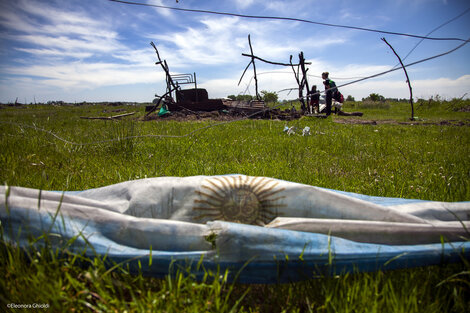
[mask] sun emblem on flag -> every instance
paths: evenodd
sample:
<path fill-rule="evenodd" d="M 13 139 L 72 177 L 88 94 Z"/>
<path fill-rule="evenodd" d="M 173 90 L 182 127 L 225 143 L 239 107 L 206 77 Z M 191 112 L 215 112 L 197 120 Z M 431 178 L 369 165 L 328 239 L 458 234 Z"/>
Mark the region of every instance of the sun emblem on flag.
<path fill-rule="evenodd" d="M 196 205 L 193 209 L 199 213 L 195 218 L 197 220 L 221 220 L 240 223 L 258 225 L 265 225 L 279 215 L 278 209 L 286 206 L 279 202 L 286 197 L 279 195 L 285 188 L 278 188 L 279 182 L 269 178 L 244 176 L 228 176 L 212 177 L 206 180 L 200 188 L 202 189 L 195 191 L 200 197 L 194 201 Z"/>

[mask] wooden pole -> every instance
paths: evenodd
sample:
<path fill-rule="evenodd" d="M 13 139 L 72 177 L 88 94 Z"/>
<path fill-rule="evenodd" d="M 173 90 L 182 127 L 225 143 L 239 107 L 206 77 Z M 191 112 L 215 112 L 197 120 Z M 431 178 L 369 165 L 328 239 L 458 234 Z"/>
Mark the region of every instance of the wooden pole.
<path fill-rule="evenodd" d="M 294 67 L 294 64 L 292 62 L 292 55 L 290 55 L 290 65 L 294 73 L 295 78 L 298 85 L 300 86 L 300 83 L 298 75 Z"/>
<path fill-rule="evenodd" d="M 406 81 L 408 85 L 410 94 L 411 115 L 411 120 L 414 120 L 414 111 L 413 98 L 412 89 L 410 81 L 406 68 L 403 63 L 400 57 L 396 52 L 392 46 L 387 42 L 385 38 L 382 38 L 382 39 L 391 49 L 398 59 L 405 73 L 405 74 L 407 81 Z"/>
<path fill-rule="evenodd" d="M 260 100 L 260 96 L 258 92 L 258 82 L 257 78 L 256 71 L 255 59 L 253 50 L 250 37 L 250 33 L 248 36 L 248 40 L 250 48 L 251 56 L 251 62 L 253 65 L 254 74 L 255 86 L 255 93 L 257 100 Z"/>
<path fill-rule="evenodd" d="M 150 45 L 154 48 L 157 55 L 158 60 L 159 61 L 155 63 L 156 65 L 160 64 L 164 71 L 166 75 L 167 87 L 167 92 L 172 90 L 171 86 L 173 89 L 177 89 L 177 87 L 173 81 L 170 74 L 168 65 L 166 61 L 161 59 L 157 48 L 155 44 L 152 42 L 150 42 Z"/>
<path fill-rule="evenodd" d="M 301 67 L 300 69 L 300 64 L 301 63 L 297 64 L 297 71 L 295 70 L 294 65 L 292 62 L 292 55 L 290 55 L 290 64 L 292 69 L 294 73 L 295 78 L 298 85 L 299 99 L 299 100 L 301 103 L 302 109 L 305 108 L 306 108 L 304 99 L 303 98 L 303 94 L 304 76 L 301 81 L 300 79 L 300 73 Z M 300 53 L 299 55 L 299 60 L 300 58 Z"/>
<path fill-rule="evenodd" d="M 305 86 L 306 88 L 307 99 L 307 103 L 306 107 L 304 102 L 304 104 L 305 108 L 308 108 L 309 98 L 309 93 L 310 91 L 308 82 L 308 78 L 307 73 L 308 69 L 305 68 L 305 59 L 303 53 L 304 52 L 300 52 L 299 57 L 299 62 L 302 72 L 303 77 L 302 78 L 302 85 L 301 87 Z"/>

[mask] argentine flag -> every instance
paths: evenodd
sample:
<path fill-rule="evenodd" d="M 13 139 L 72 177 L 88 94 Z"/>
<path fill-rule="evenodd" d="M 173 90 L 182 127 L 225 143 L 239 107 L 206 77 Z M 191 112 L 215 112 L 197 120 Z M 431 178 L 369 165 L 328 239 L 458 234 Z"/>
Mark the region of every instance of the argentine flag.
<path fill-rule="evenodd" d="M 3 230 L 3 239 L 25 249 L 29 247 L 31 239 L 50 234 L 52 248 L 60 248 L 67 244 L 68 249 L 76 252 L 102 256 L 116 263 L 125 262 L 133 269 L 155 277 L 166 276 L 174 264 L 189 268 L 199 278 L 208 269 L 228 270 L 229 277 L 243 283 L 269 283 L 299 281 L 317 276 L 362 271 L 373 271 L 439 264 L 443 262 L 457 262 L 470 256 L 470 202 L 454 203 L 368 196 L 332 190 L 265 177 L 255 177 L 238 175 L 151 178 L 124 182 L 91 190 L 58 192 L 6 186 L 0 186 L 0 217 Z"/>

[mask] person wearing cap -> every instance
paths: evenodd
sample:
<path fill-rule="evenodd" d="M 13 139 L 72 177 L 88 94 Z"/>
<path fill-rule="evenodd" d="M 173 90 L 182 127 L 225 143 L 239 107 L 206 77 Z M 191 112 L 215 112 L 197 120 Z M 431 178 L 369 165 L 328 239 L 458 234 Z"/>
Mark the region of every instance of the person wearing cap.
<path fill-rule="evenodd" d="M 328 117 L 331 113 L 333 95 L 337 88 L 335 82 L 328 78 L 329 74 L 328 72 L 323 72 L 322 75 L 323 83 L 325 87 L 326 101 L 326 114 Z"/>

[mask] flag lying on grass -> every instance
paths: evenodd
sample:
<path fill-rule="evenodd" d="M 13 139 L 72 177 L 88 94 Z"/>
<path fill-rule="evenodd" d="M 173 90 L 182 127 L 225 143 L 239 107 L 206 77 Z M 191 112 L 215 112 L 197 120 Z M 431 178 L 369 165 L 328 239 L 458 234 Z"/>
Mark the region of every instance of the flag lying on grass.
<path fill-rule="evenodd" d="M 25 248 L 29 247 L 31 238 L 49 234 L 54 249 L 67 246 L 68 250 L 105 256 L 113 262 L 128 262 L 131 269 L 138 269 L 145 274 L 160 277 L 169 273 L 171 263 L 191 269 L 196 276 L 201 275 L 208 269 L 228 270 L 231 278 L 238 276 L 238 282 L 265 283 L 296 281 L 320 275 L 359 271 L 371 271 L 456 262 L 470 257 L 470 202 L 451 203 L 393 198 L 374 197 L 326 189 L 270 178 L 239 175 L 170 177 L 151 178 L 126 182 L 90 190 L 69 192 L 43 191 L 19 187 L 0 187 L 0 214 L 4 239 Z"/>

